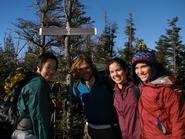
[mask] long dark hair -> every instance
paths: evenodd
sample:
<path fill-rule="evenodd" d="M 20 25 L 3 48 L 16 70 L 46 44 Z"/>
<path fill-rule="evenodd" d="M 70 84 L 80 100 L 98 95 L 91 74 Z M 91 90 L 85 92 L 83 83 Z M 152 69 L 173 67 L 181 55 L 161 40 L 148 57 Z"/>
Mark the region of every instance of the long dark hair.
<path fill-rule="evenodd" d="M 111 59 L 108 64 L 107 67 L 107 71 L 110 76 L 109 66 L 114 63 L 116 63 L 120 65 L 120 66 L 123 70 L 127 70 L 128 72 L 127 76 L 127 80 L 131 80 L 129 78 L 129 68 L 130 70 L 129 66 L 126 61 L 120 58 L 116 57 L 112 59 Z"/>

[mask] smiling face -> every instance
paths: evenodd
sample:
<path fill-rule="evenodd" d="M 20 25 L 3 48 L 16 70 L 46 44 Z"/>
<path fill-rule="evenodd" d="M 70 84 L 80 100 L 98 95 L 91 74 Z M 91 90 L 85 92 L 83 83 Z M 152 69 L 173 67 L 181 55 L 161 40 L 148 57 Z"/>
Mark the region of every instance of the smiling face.
<path fill-rule="evenodd" d="M 135 68 L 135 72 L 138 77 L 139 77 L 142 82 L 148 82 L 150 80 L 151 76 L 151 67 L 145 63 L 140 63 L 136 64 Z"/>
<path fill-rule="evenodd" d="M 123 69 L 118 63 L 114 62 L 113 63 L 109 65 L 109 72 L 112 79 L 116 84 L 121 85 L 125 82 L 127 81 L 127 76 L 128 70 L 127 69 Z"/>
<path fill-rule="evenodd" d="M 79 66 L 78 70 L 80 78 L 85 81 L 90 81 L 93 75 L 93 71 L 89 64 L 85 61 L 83 61 Z"/>
<path fill-rule="evenodd" d="M 57 68 L 57 64 L 56 60 L 52 59 L 48 59 L 43 65 L 42 67 L 37 66 L 37 72 L 40 74 L 42 74 L 40 75 L 48 81 L 51 81 L 53 79 L 54 75 L 56 72 Z"/>

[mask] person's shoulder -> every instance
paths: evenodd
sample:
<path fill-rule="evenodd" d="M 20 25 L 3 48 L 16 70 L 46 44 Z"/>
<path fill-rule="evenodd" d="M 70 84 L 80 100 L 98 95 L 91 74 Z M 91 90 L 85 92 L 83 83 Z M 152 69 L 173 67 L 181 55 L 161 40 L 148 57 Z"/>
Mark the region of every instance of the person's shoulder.
<path fill-rule="evenodd" d="M 42 94 L 42 92 L 48 92 L 50 91 L 50 87 L 47 81 L 40 76 L 36 74 L 35 74 L 31 75 L 31 76 L 29 80 L 24 87 L 23 86 L 21 93 L 22 91 L 22 94 L 26 96 L 32 94 L 30 95 Z"/>
<path fill-rule="evenodd" d="M 26 86 L 33 86 L 34 87 L 43 85 L 48 84 L 46 80 L 40 75 L 34 72 L 30 74 L 27 80 L 28 80 Z"/>
<path fill-rule="evenodd" d="M 101 72 L 97 72 L 95 78 L 96 76 L 96 80 L 100 82 L 112 81 L 110 80 L 112 80 L 109 75 L 102 71 Z"/>
<path fill-rule="evenodd" d="M 41 82 L 46 80 L 39 74 L 35 72 L 34 72 L 30 74 L 30 81 L 40 81 Z"/>
<path fill-rule="evenodd" d="M 171 76 L 162 76 L 160 77 L 155 80 L 149 83 L 156 86 L 157 85 L 163 85 L 168 86 L 166 85 L 173 86 L 177 81 L 177 79 L 175 77 Z"/>
<path fill-rule="evenodd" d="M 113 89 L 115 84 L 114 81 L 109 77 L 111 76 L 105 75 L 100 75 L 97 79 L 97 81 L 101 84 L 103 84 Z"/>

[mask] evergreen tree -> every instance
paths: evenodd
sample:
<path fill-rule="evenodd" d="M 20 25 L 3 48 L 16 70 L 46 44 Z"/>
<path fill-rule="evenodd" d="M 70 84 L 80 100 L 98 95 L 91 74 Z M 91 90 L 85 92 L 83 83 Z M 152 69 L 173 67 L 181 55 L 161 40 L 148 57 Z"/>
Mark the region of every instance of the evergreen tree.
<path fill-rule="evenodd" d="M 79 0 L 34 0 L 33 9 L 35 11 L 36 15 L 36 21 L 31 21 L 26 19 L 20 18 L 19 17 L 16 24 L 13 24 L 17 27 L 15 31 L 21 40 L 26 41 L 27 46 L 32 48 L 33 50 L 35 49 L 40 51 L 35 53 L 36 54 L 40 54 L 47 50 L 51 51 L 60 52 L 63 63 L 64 63 L 63 70 L 65 74 L 66 72 L 70 66 L 71 60 L 74 57 L 78 54 L 79 54 L 79 51 L 83 51 L 84 47 L 87 48 L 86 44 L 86 37 L 80 35 L 78 36 L 39 36 L 39 28 L 42 27 L 52 27 L 50 26 L 62 27 L 66 28 L 67 24 L 71 27 L 77 28 L 78 27 L 90 27 L 93 22 L 90 17 L 85 15 L 86 14 L 85 10 L 85 6 L 80 3 Z M 36 48 L 40 48 L 42 50 L 40 50 Z"/>
<path fill-rule="evenodd" d="M 61 45 L 64 46 L 64 54 L 61 60 L 64 65 L 61 67 L 63 67 L 61 71 L 65 74 L 66 74 L 65 82 L 66 88 L 69 88 L 69 86 L 72 82 L 70 74 L 68 74 L 69 68 L 70 68 L 72 59 L 82 51 L 86 50 L 87 46 L 86 45 L 86 37 L 85 37 L 81 35 L 75 36 L 70 35 L 72 36 L 65 35 L 67 36 L 61 36 Z M 80 0 L 64 0 L 62 6 L 61 11 L 63 14 L 62 16 L 64 20 L 65 27 L 70 28 L 81 28 L 86 27 L 84 28 L 90 27 L 92 23 L 91 18 L 85 15 L 86 14 L 85 10 L 85 6 L 78 1 Z M 74 133 L 77 129 L 81 134 L 83 130 L 83 128 L 81 128 L 82 124 L 81 125 L 77 124 L 84 119 L 82 117 L 75 121 L 76 117 L 72 110 L 73 105 L 70 103 L 72 102 L 69 96 L 66 103 L 64 103 L 65 105 L 62 116 L 62 128 L 64 132 L 63 133 L 63 138 L 70 138 L 75 136 L 77 138 L 78 135 Z M 66 92 L 68 97 L 69 94 L 68 89 Z M 75 126 L 80 126 L 80 128 L 76 129 Z"/>
<path fill-rule="evenodd" d="M 124 32 L 127 37 L 128 40 L 125 43 L 122 49 L 118 50 L 118 52 L 127 62 L 128 60 L 129 65 L 131 62 L 132 56 L 134 52 L 134 48 L 133 44 L 135 41 L 135 32 L 136 30 L 134 26 L 134 23 L 132 14 L 129 14 L 129 16 L 126 20 L 126 27 Z"/>
<path fill-rule="evenodd" d="M 165 35 L 161 35 L 158 41 L 157 43 L 156 41 L 157 57 L 159 62 L 166 66 L 166 68 L 170 70 L 179 80 L 184 81 L 185 79 L 184 70 L 185 72 L 185 62 L 184 58 L 185 50 L 185 46 L 183 45 L 179 35 L 181 28 L 177 26 L 178 18 L 179 17 L 175 17 L 168 21 L 169 28 L 167 30 L 166 28 L 166 33 Z"/>
<path fill-rule="evenodd" d="M 62 10 L 63 14 L 64 14 L 63 17 L 65 20 L 65 27 L 78 28 L 86 28 L 91 27 L 93 22 L 89 16 L 87 16 L 85 11 L 86 9 L 86 7 L 77 0 L 64 0 L 64 2 Z M 63 36 L 63 42 L 61 42 L 63 47 L 65 47 L 64 52 L 64 56 L 67 65 L 69 64 L 68 68 L 69 66 L 70 68 L 71 60 L 72 59 L 82 51 L 87 50 L 85 49 L 89 46 L 86 46 L 87 42 L 87 37 L 90 42 L 90 37 L 88 36 L 77 35 L 75 36 Z"/>
<path fill-rule="evenodd" d="M 106 64 L 108 61 L 110 59 L 115 55 L 114 48 L 115 45 L 114 40 L 117 36 L 116 37 L 117 25 L 115 22 L 111 24 L 108 20 L 107 17 L 107 15 L 105 15 L 105 26 L 103 32 L 98 39 L 98 44 L 96 45 L 96 49 L 94 51 L 94 56 L 96 63 L 102 63 Z"/>
<path fill-rule="evenodd" d="M 35 11 L 37 20 L 33 21 L 21 18 L 18 18 L 17 23 L 14 25 L 17 27 L 16 32 L 19 37 L 27 43 L 29 47 L 28 51 L 25 56 L 25 60 L 26 64 L 30 65 L 34 65 L 34 58 L 35 54 L 38 55 L 43 52 L 47 50 L 57 52 L 55 50 L 60 51 L 60 55 L 59 63 L 64 65 L 59 65 L 62 69 L 59 69 L 60 73 L 57 75 L 61 77 L 60 80 L 62 82 L 66 85 L 69 80 L 62 78 L 68 73 L 72 58 L 78 55 L 80 51 L 86 50 L 87 46 L 86 47 L 87 42 L 85 37 L 81 35 L 75 36 L 66 36 L 68 35 L 60 36 L 39 36 L 39 27 L 62 27 L 66 28 L 68 26 L 72 28 L 92 27 L 91 26 L 93 22 L 89 16 L 86 17 L 85 6 L 78 1 L 80 0 L 34 0 L 34 4 L 33 10 Z M 71 127 L 76 124 L 70 123 L 71 119 L 70 108 L 70 101 L 65 103 L 64 102 L 65 106 L 63 112 L 63 117 L 60 119 L 66 119 L 62 122 L 63 138 L 70 138 L 74 132 L 70 132 L 72 131 Z M 63 89 L 63 92 L 60 92 L 66 100 L 69 96 L 67 91 Z M 41 49 L 38 54 L 38 48 Z M 77 130 L 83 130 L 81 128 Z M 65 86 L 66 88 L 70 86 Z M 65 95 L 61 93 L 66 93 Z M 62 71 L 62 76 L 61 74 Z"/>
<path fill-rule="evenodd" d="M 167 36 L 169 45 L 168 50 L 169 57 L 168 59 L 171 63 L 170 62 L 171 66 L 170 64 L 171 69 L 173 69 L 173 71 L 171 72 L 173 72 L 175 76 L 179 76 L 179 74 L 181 67 L 181 61 L 183 61 L 183 59 L 181 59 L 180 52 L 183 50 L 181 50 L 183 46 L 181 43 L 183 42 L 180 39 L 179 33 L 181 29 L 181 28 L 177 26 L 178 18 L 179 17 L 176 17 L 174 18 L 170 20 L 168 20 L 168 23 L 169 27 L 170 28 L 166 29 L 166 32 Z"/>
<path fill-rule="evenodd" d="M 62 21 L 59 20 L 61 16 L 60 15 L 59 9 L 60 9 L 61 0 L 34 0 L 33 7 L 34 12 L 35 10 L 36 16 L 37 21 L 26 20 L 28 19 L 19 18 L 17 19 L 17 23 L 14 24 L 16 28 L 15 32 L 20 38 L 30 45 L 35 47 L 39 47 L 41 49 L 39 53 L 43 53 L 48 47 L 57 46 L 59 46 L 60 43 L 59 42 L 56 38 L 51 36 L 49 37 L 43 36 L 39 36 L 39 29 L 40 27 L 59 26 L 63 26 Z"/>
<path fill-rule="evenodd" d="M 157 59 L 160 63 L 167 67 L 170 63 L 169 64 L 168 56 L 168 52 L 169 44 L 168 39 L 165 35 L 161 35 L 159 39 L 156 43 L 156 47 L 155 47 L 157 51 L 156 53 Z"/>
<path fill-rule="evenodd" d="M 5 64 L 11 67 L 12 66 L 18 64 L 17 61 L 17 55 L 15 45 L 12 37 L 9 33 L 9 35 L 6 36 L 6 34 L 4 38 L 4 43 L 3 56 L 1 60 L 3 59 L 7 62 Z"/>
<path fill-rule="evenodd" d="M 0 65 L 0 96 L 3 91 L 4 81 L 6 77 L 7 77 L 10 72 L 14 70 L 18 63 L 16 50 L 14 42 L 12 37 L 9 33 L 9 35 L 5 35 L 3 44 L 3 48 L 0 49 L 0 58 L 1 56 Z"/>
<path fill-rule="evenodd" d="M 182 80 L 183 86 L 184 91 L 183 89 L 184 93 L 185 91 L 185 43 L 182 47 L 181 51 L 180 52 L 180 56 L 181 62 L 180 60 L 181 66 L 181 67 L 178 74 L 179 75 L 178 78 L 181 82 Z"/>

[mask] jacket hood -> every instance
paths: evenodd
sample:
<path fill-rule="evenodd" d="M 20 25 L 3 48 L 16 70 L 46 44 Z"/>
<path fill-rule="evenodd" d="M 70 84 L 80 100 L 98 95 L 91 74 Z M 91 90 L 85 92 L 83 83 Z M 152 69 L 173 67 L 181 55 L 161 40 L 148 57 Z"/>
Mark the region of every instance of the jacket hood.
<path fill-rule="evenodd" d="M 162 85 L 163 84 L 168 85 L 172 85 L 176 84 L 177 81 L 175 77 L 171 76 L 162 76 L 160 77 L 155 80 L 150 83 L 154 85 L 155 85 L 159 84 L 157 85 L 161 84 Z"/>

